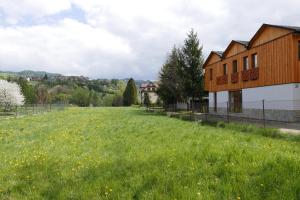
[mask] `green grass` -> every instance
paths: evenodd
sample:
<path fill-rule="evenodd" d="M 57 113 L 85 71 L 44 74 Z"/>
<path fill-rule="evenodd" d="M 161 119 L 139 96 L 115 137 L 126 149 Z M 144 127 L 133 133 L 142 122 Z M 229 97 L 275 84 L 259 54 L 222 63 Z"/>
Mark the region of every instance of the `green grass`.
<path fill-rule="evenodd" d="M 215 127 L 147 113 L 137 108 L 71 108 L 64 111 L 55 111 L 42 115 L 0 121 L 0 199 L 206 199 L 300 199 L 300 141 L 286 138 L 265 136 L 253 130 L 231 126 L 227 127 L 222 125 Z"/>

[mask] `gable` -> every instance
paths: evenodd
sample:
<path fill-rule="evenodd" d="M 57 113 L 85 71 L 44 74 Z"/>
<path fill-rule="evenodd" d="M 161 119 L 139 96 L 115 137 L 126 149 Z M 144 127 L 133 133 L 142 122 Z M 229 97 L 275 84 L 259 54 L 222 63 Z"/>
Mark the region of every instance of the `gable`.
<path fill-rule="evenodd" d="M 243 45 L 237 42 L 233 41 L 232 41 L 225 51 L 224 54 L 224 58 L 227 58 L 235 55 L 248 49 Z"/>
<path fill-rule="evenodd" d="M 251 47 L 254 47 L 263 44 L 267 42 L 275 39 L 293 32 L 294 31 L 286 29 L 270 26 L 262 26 L 259 30 L 254 36 L 251 40 L 250 43 L 251 43 Z"/>
<path fill-rule="evenodd" d="M 221 61 L 221 60 L 220 56 L 214 53 L 212 53 L 208 58 L 208 59 L 205 63 L 205 65 L 209 65 L 215 63 L 219 61 Z"/>

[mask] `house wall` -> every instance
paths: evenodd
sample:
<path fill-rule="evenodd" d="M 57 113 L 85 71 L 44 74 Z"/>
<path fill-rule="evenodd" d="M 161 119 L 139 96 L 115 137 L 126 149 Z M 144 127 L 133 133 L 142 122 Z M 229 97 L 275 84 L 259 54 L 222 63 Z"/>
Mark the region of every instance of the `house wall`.
<path fill-rule="evenodd" d="M 147 92 L 149 96 L 150 102 L 153 104 L 157 103 L 158 97 L 158 96 L 155 92 L 147 91 Z M 140 93 L 142 94 L 141 98 L 141 102 L 144 102 L 144 96 L 145 92 Z"/>
<path fill-rule="evenodd" d="M 300 36 L 291 34 L 289 34 L 251 48 L 234 56 L 228 57 L 219 62 L 207 65 L 205 68 L 205 89 L 210 92 L 234 90 L 274 85 L 293 83 L 300 83 L 300 62 L 298 59 L 298 40 L 300 40 Z M 250 69 L 252 65 L 251 55 L 257 52 L 258 60 L 259 78 L 256 80 L 242 81 L 243 62 L 243 57 L 248 56 Z M 231 83 L 231 76 L 233 69 L 232 64 L 233 60 L 238 60 L 238 73 L 239 79 L 237 83 Z M 223 64 L 227 64 L 227 68 L 228 84 L 217 85 L 217 77 L 223 76 Z M 210 69 L 213 69 L 213 78 L 211 81 L 209 76 Z"/>

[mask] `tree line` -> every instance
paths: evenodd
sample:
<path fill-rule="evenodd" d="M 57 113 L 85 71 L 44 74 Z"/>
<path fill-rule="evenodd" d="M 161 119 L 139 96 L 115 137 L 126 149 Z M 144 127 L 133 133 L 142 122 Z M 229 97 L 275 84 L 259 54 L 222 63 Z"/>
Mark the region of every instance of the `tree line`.
<path fill-rule="evenodd" d="M 203 66 L 204 62 L 203 47 L 200 43 L 197 34 L 193 29 L 187 34 L 187 38 L 184 40 L 184 44 L 182 47 L 178 48 L 174 46 L 163 65 L 159 73 L 159 86 L 157 92 L 159 96 L 164 103 L 164 107 L 166 108 L 170 105 L 176 108 L 177 102 L 183 102 L 190 103 L 191 110 L 194 111 L 195 109 L 195 100 L 203 101 L 203 97 L 208 94 L 204 91 L 204 75 Z"/>

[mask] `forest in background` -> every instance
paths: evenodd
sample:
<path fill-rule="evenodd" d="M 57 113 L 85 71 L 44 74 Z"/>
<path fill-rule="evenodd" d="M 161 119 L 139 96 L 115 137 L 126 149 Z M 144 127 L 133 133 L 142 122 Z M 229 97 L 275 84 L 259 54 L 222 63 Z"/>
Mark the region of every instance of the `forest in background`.
<path fill-rule="evenodd" d="M 15 82 L 19 84 L 25 99 L 25 104 L 71 104 L 81 106 L 123 106 L 123 94 L 125 90 L 128 79 L 96 79 L 90 80 L 89 78 L 81 76 L 64 76 L 60 74 L 43 72 L 28 71 L 16 72 L 0 72 L 0 78 L 11 82 Z M 140 84 L 146 82 L 142 80 L 136 80 L 136 86 L 138 89 Z"/>

